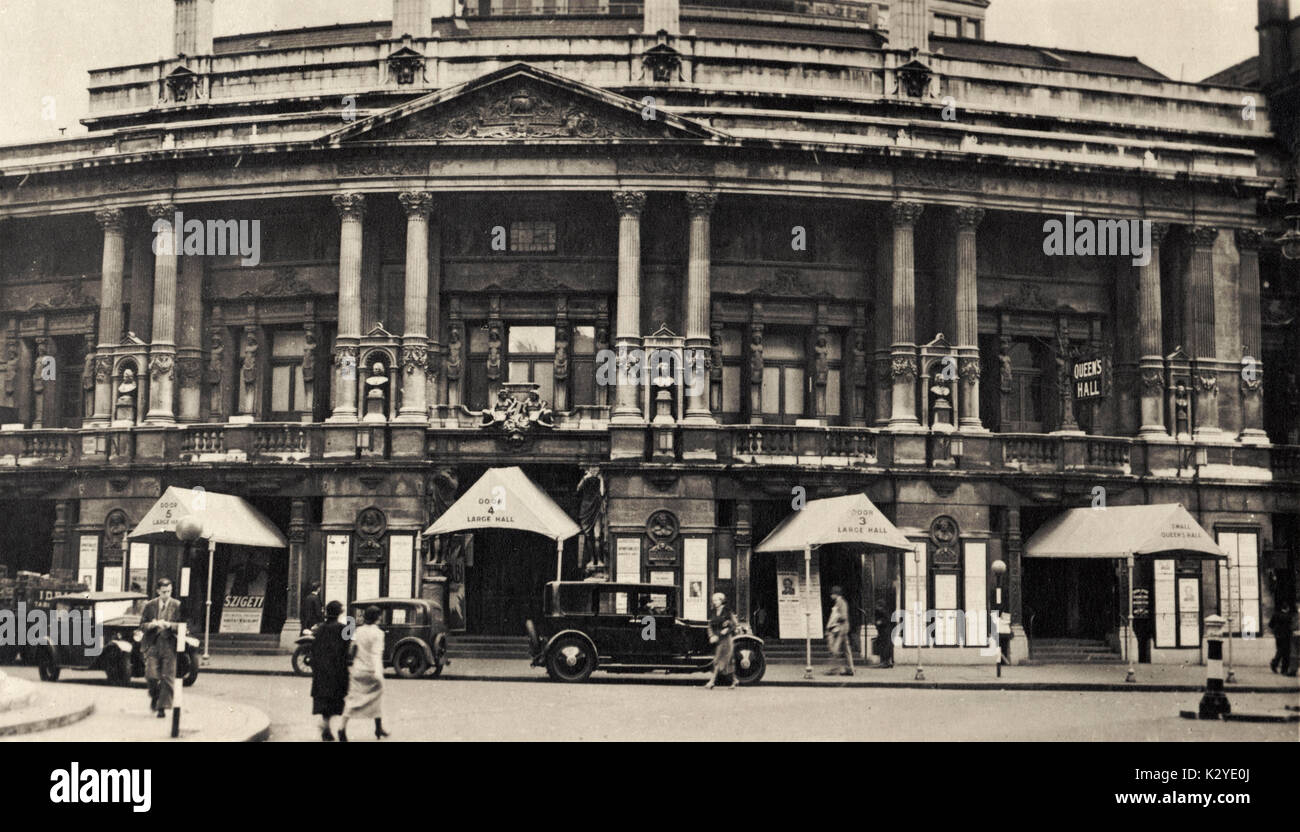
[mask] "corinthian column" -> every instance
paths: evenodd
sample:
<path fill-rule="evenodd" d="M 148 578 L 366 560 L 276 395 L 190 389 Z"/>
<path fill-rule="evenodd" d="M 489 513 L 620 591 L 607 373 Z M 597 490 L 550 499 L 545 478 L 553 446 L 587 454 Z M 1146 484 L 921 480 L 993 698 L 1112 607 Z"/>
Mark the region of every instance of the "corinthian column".
<path fill-rule="evenodd" d="M 432 203 L 432 195 L 427 192 L 403 192 L 398 198 L 407 216 L 407 227 L 404 308 L 405 331 L 402 343 L 402 363 L 403 367 L 402 402 L 398 417 L 399 421 L 426 422 L 428 417 L 426 391 L 427 352 L 428 346 L 426 319 L 428 308 L 428 224 Z"/>
<path fill-rule="evenodd" d="M 101 353 L 94 362 L 95 382 L 92 421 L 96 423 L 106 423 L 111 419 L 112 389 L 110 360 L 107 351 L 120 343 L 122 328 L 123 279 L 125 259 L 125 211 L 113 208 L 96 212 L 96 218 L 104 230 L 103 252 L 102 256 L 98 345 Z"/>
<path fill-rule="evenodd" d="M 616 337 L 616 350 L 618 354 L 618 372 L 616 382 L 616 404 L 611 421 L 626 423 L 644 421 L 639 399 L 641 386 L 628 373 L 632 350 L 640 350 L 641 340 L 640 323 L 640 219 L 646 200 L 645 192 L 622 191 L 612 194 L 619 214 L 619 232 Z"/>
<path fill-rule="evenodd" d="M 914 328 L 915 312 L 914 289 L 914 225 L 924 209 L 920 203 L 894 202 L 890 207 L 893 236 L 891 315 L 891 355 L 892 405 L 889 425 L 891 429 L 919 428 L 916 411 L 915 388 L 917 365 Z"/>
<path fill-rule="evenodd" d="M 710 320 L 711 302 L 710 270 L 711 266 L 710 219 L 718 194 L 710 192 L 693 192 L 685 194 L 690 216 L 689 225 L 688 266 L 686 303 L 686 353 L 693 358 L 687 362 L 687 394 L 685 422 L 713 424 L 715 420 L 709 408 L 709 384 L 707 364 L 703 359 L 711 348 Z M 721 361 L 722 356 L 712 356 L 713 361 Z"/>
<path fill-rule="evenodd" d="M 960 391 L 959 402 L 960 412 L 959 429 L 966 431 L 984 431 L 979 414 L 980 390 L 980 369 L 978 331 L 977 270 L 976 250 L 977 228 L 984 216 L 984 209 L 976 207 L 962 207 L 957 209 L 956 344 L 959 356 Z"/>
<path fill-rule="evenodd" d="M 1195 437 L 1217 438 L 1220 433 L 1218 414 L 1218 387 L 1215 334 L 1215 302 L 1213 290 L 1213 248 L 1218 235 L 1217 227 L 1202 226 L 1189 229 L 1192 249 L 1187 286 L 1188 292 L 1185 323 L 1185 337 L 1193 364 L 1193 384 L 1195 391 Z"/>
<path fill-rule="evenodd" d="M 1160 246 L 1169 229 L 1169 223 L 1152 223 L 1150 256 L 1147 264 L 1139 266 L 1139 366 L 1141 390 L 1141 422 L 1138 437 L 1150 440 L 1168 438 L 1164 409 L 1164 374 L 1162 324 Z"/>
<path fill-rule="evenodd" d="M 1263 444 L 1269 440 L 1262 428 L 1263 366 L 1261 358 L 1261 327 L 1259 261 L 1258 253 L 1262 234 L 1256 229 L 1236 229 L 1236 245 L 1239 255 L 1240 319 L 1243 347 L 1241 375 L 1239 384 L 1242 414 L 1242 428 L 1239 438 L 1242 443 Z"/>
<path fill-rule="evenodd" d="M 155 260 L 152 323 L 152 338 L 149 367 L 150 381 L 149 409 L 145 421 L 152 424 L 170 424 L 175 422 L 174 401 L 177 268 L 177 253 L 175 243 L 183 229 L 172 228 L 178 208 L 172 203 L 157 203 L 149 206 L 148 213 L 153 223 Z"/>
<path fill-rule="evenodd" d="M 362 230 L 365 206 L 364 196 L 354 193 L 335 194 L 332 201 L 341 218 L 339 273 L 338 325 L 334 354 L 335 380 L 333 391 L 334 401 L 332 414 L 327 421 L 338 422 L 357 422 L 356 394 L 358 371 L 357 365 L 361 326 L 360 289 L 362 261 Z"/>

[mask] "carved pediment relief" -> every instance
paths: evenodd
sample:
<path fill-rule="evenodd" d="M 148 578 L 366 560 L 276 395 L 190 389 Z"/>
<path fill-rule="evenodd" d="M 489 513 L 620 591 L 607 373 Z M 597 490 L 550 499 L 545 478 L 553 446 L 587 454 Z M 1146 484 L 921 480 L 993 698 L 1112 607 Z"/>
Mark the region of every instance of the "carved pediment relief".
<path fill-rule="evenodd" d="M 520 63 L 481 77 L 470 82 L 425 96 L 322 137 L 320 144 L 383 141 L 461 141 L 483 139 L 719 139 L 725 134 L 660 110 L 652 110 L 649 118 L 644 117 L 646 108 L 640 102 Z"/>

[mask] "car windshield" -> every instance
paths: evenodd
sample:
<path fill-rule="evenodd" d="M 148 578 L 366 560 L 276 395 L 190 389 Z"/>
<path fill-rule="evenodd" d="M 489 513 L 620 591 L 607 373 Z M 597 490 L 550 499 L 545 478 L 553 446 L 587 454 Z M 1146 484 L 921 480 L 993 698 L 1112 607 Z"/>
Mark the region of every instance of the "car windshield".
<path fill-rule="evenodd" d="M 129 614 L 133 614 L 136 602 L 130 599 L 99 602 L 94 607 L 94 614 L 100 621 L 106 621 Z"/>

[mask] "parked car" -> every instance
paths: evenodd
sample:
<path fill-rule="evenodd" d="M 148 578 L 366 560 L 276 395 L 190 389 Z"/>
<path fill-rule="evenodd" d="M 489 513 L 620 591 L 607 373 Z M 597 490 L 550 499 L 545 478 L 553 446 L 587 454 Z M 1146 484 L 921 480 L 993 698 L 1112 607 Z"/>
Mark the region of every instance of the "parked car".
<path fill-rule="evenodd" d="M 37 650 L 37 662 L 40 678 L 45 681 L 57 681 L 63 670 L 103 670 L 111 684 L 128 685 L 131 679 L 145 675 L 140 618 L 147 596 L 137 592 L 84 592 L 53 597 L 52 608 L 56 616 L 61 612 L 67 614 L 68 632 L 50 633 Z M 199 671 L 199 640 L 186 635 L 185 650 L 177 655 L 177 674 L 188 688 L 196 682 Z M 80 626 L 88 618 L 90 627 Z"/>
<path fill-rule="evenodd" d="M 706 622 L 685 620 L 677 616 L 678 587 L 662 584 L 583 582 L 551 582 L 546 585 L 542 620 L 526 622 L 533 666 L 544 666 L 553 681 L 584 682 L 596 669 L 612 672 L 639 672 L 662 669 L 671 672 L 693 672 L 710 670 L 714 652 Z M 735 636 L 736 679 L 742 684 L 758 683 L 765 671 L 763 641 L 747 631 Z"/>
<path fill-rule="evenodd" d="M 424 675 L 431 667 L 436 678 L 450 661 L 446 658 L 447 646 L 447 629 L 443 608 L 438 602 L 424 599 L 392 598 L 353 601 L 347 614 L 354 619 L 356 627 L 361 625 L 365 609 L 372 605 L 381 608 L 381 617 L 378 623 L 385 634 L 383 662 L 405 678 L 415 678 Z M 298 639 L 292 662 L 294 672 L 308 676 L 311 672 L 311 651 L 315 634 L 307 633 Z"/>

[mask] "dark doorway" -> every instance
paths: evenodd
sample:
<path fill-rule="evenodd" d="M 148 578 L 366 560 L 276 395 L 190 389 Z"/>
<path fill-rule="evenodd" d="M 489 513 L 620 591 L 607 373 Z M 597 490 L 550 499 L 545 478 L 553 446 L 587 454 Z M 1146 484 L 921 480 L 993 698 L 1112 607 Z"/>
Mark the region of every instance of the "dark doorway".
<path fill-rule="evenodd" d="M 555 576 L 555 543 L 541 535 L 517 531 L 476 530 L 474 534 L 473 561 L 465 567 L 466 607 L 466 629 L 469 634 L 524 635 L 526 619 L 540 619 L 544 584 Z"/>
<path fill-rule="evenodd" d="M 1024 595 L 1027 621 L 1032 614 L 1031 636 L 1037 638 L 1062 638 L 1103 639 L 1115 629 L 1117 587 L 1114 561 L 1107 559 L 1080 559 L 1026 558 L 1024 562 Z"/>
<path fill-rule="evenodd" d="M 53 543 L 51 539 L 55 517 L 54 501 L 42 500 L 0 500 L 0 516 L 5 520 L 0 525 L 0 564 L 7 568 L 11 579 L 18 570 L 47 574 L 52 570 Z"/>

